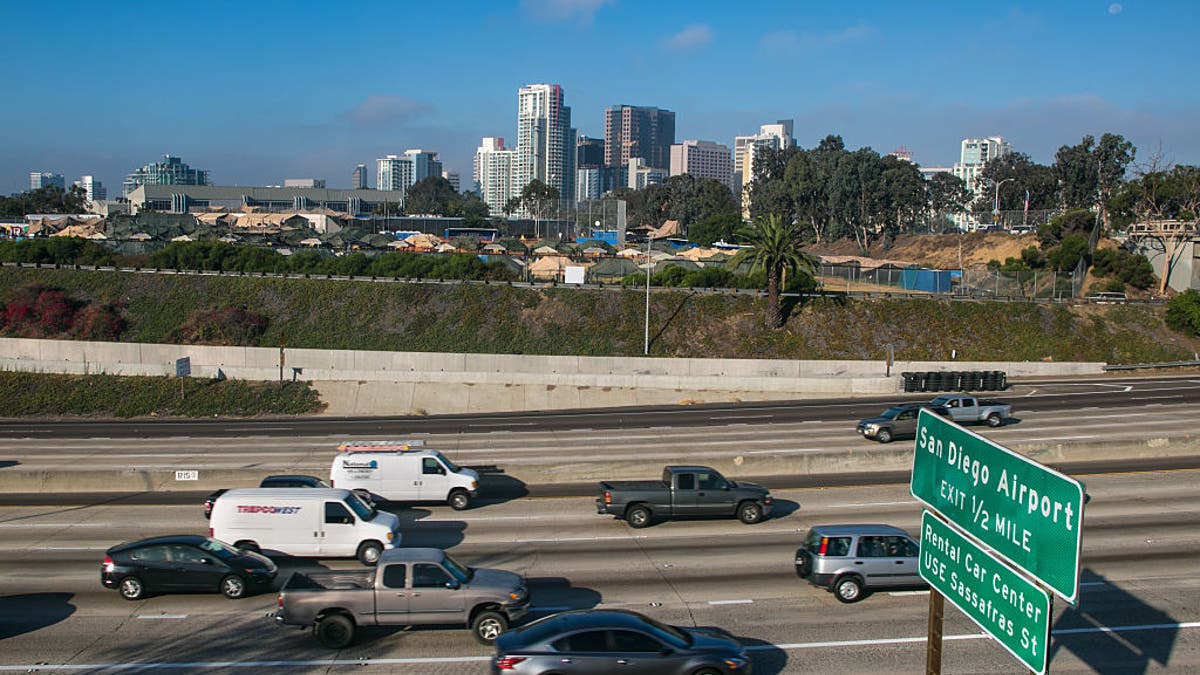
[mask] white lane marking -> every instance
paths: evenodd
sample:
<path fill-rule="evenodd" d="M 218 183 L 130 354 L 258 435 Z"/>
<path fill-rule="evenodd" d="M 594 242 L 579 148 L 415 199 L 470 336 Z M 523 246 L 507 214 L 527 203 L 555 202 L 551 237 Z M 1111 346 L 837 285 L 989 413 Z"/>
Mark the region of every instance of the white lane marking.
<path fill-rule="evenodd" d="M 775 415 L 728 415 L 724 416 L 714 416 L 709 419 L 715 420 L 737 420 L 760 419 L 773 419 Z"/>
<path fill-rule="evenodd" d="M 904 501 L 872 502 L 836 504 L 827 505 L 826 508 L 842 508 L 865 507 L 903 505 L 909 505 L 919 503 L 915 500 L 905 500 Z"/>
<path fill-rule="evenodd" d="M 54 664 L 48 663 L 9 665 L 0 665 L 0 671 L 79 670 L 139 670 L 193 668 L 227 668 L 300 667 L 304 666 L 321 667 L 351 665 L 360 667 L 475 662 L 489 662 L 490 656 L 453 656 L 449 657 L 302 660 L 198 662 L 164 662 L 81 664 Z M 756 645 L 747 646 L 746 651 L 763 651 L 775 649 L 791 650 L 836 647 L 924 643 L 927 637 L 919 637 Z M 1195 622 L 1061 629 L 1052 631 L 1052 635 L 1063 635 L 1097 633 L 1115 633 L 1200 628 L 1199 622 Z M 945 635 L 942 640 L 967 640 L 990 639 L 988 635 L 981 633 Z"/>
<path fill-rule="evenodd" d="M 158 615 L 138 615 L 137 618 L 143 620 L 172 619 L 185 619 L 189 616 L 186 614 L 162 614 Z"/>
<path fill-rule="evenodd" d="M 19 550 L 35 550 L 58 551 L 82 551 L 103 550 L 107 550 L 108 546 L 48 546 L 38 547 L 23 547 Z M 3 550 L 12 550 L 7 548 Z"/>
<path fill-rule="evenodd" d="M 708 601 L 708 605 L 723 605 L 746 604 L 753 604 L 754 601 L 751 599 L 738 599 L 736 600 L 720 600 Z"/>

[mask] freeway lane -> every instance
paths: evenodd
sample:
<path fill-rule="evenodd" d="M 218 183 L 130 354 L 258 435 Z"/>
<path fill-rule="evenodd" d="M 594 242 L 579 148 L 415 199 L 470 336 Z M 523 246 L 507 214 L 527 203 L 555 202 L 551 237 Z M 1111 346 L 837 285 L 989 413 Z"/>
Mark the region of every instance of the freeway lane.
<path fill-rule="evenodd" d="M 931 394 L 910 394 L 881 399 L 776 401 L 536 412 L 450 415 L 423 417 L 354 418 L 322 416 L 250 419 L 77 421 L 17 420 L 0 421 L 0 438 L 22 439 L 91 438 L 242 437 L 288 435 L 381 435 L 474 433 L 508 431 L 592 429 L 623 429 L 656 426 L 722 425 L 739 422 L 758 424 L 858 419 L 876 414 L 886 402 L 927 399 Z M 1015 383 L 1009 391 L 995 395 L 1015 403 L 1018 414 L 1028 411 L 1061 411 L 1092 407 L 1119 408 L 1141 407 L 1151 403 L 1200 403 L 1200 375 L 1179 375 L 1069 380 L 1046 380 Z"/>
<path fill-rule="evenodd" d="M 855 605 L 841 605 L 829 594 L 800 582 L 791 569 L 792 553 L 807 527 L 819 522 L 888 522 L 913 530 L 921 512 L 902 485 L 778 490 L 783 513 L 755 527 L 724 520 L 669 522 L 639 531 L 594 513 L 587 498 L 522 498 L 459 513 L 442 506 L 401 509 L 409 544 L 441 544 L 466 561 L 516 570 L 529 577 L 539 614 L 567 607 L 628 607 L 677 623 L 726 626 L 752 647 L 757 673 L 878 671 L 881 662 L 894 672 L 921 672 L 927 595 L 878 593 Z M 453 629 L 379 630 L 342 652 L 324 651 L 304 632 L 274 627 L 266 617 L 275 599 L 269 594 L 234 602 L 208 595 L 160 596 L 132 604 L 99 587 L 98 570 L 103 548 L 120 539 L 176 531 L 202 531 L 206 524 L 196 507 L 112 503 L 86 507 L 0 506 L 0 667 L 26 668 L 38 664 L 228 664 L 178 668 L 186 673 L 232 669 L 237 662 L 287 661 L 278 672 L 371 671 L 427 674 L 484 673 L 486 650 L 473 643 L 465 631 Z M 1084 587 L 1079 608 L 1055 607 L 1053 672 L 1194 672 L 1200 668 L 1200 583 L 1193 560 L 1200 551 L 1200 494 L 1195 490 L 1196 470 L 1084 477 L 1091 495 L 1084 526 Z M 954 610 L 948 611 L 946 672 L 1014 672 L 1016 663 Z M 349 560 L 289 560 L 288 569 L 355 567 Z"/>

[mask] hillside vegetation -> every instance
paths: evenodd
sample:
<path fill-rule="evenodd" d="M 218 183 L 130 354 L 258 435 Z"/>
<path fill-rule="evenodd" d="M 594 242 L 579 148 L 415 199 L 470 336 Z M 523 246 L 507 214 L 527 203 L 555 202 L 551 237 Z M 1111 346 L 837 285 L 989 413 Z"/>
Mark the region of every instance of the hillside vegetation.
<path fill-rule="evenodd" d="M 2 267 L 0 284 L 5 300 L 34 284 L 60 290 L 80 304 L 120 306 L 126 324 L 118 339 L 128 342 L 204 341 L 225 344 L 232 339 L 250 346 L 277 347 L 284 338 L 288 347 L 409 351 L 637 356 L 642 355 L 644 295 L 636 290 L 525 289 L 496 284 L 384 283 L 242 277 L 186 276 Z M 1141 305 L 1071 306 L 897 299 L 863 300 L 823 299 L 788 307 L 783 329 L 769 330 L 763 324 L 765 298 L 671 290 L 651 294 L 651 356 L 804 359 L 883 359 L 889 342 L 898 360 L 941 360 L 955 349 L 959 360 L 1040 360 L 1138 363 L 1190 359 L 1200 345 L 1165 328 L 1162 307 Z M 255 331 L 184 331 L 201 317 L 234 314 L 226 308 L 238 308 L 253 319 Z M 9 325 L 5 335 L 27 335 Z"/>

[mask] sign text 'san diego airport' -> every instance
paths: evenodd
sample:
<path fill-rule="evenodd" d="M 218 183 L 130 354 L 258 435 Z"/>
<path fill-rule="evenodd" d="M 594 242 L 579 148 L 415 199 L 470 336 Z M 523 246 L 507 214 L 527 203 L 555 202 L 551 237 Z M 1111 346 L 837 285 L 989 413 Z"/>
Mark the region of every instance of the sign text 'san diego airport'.
<path fill-rule="evenodd" d="M 921 525 L 919 574 L 932 587 L 995 639 L 1031 670 L 1040 674 L 1047 669 L 1051 614 L 1051 598 L 1049 594 L 940 520 L 928 511 L 924 511 Z"/>
<path fill-rule="evenodd" d="M 919 416 L 911 484 L 912 495 L 968 534 L 1039 581 L 1073 605 L 1078 597 L 1079 561 L 1084 491 L 1081 483 L 984 438 L 940 416 L 922 409 Z"/>

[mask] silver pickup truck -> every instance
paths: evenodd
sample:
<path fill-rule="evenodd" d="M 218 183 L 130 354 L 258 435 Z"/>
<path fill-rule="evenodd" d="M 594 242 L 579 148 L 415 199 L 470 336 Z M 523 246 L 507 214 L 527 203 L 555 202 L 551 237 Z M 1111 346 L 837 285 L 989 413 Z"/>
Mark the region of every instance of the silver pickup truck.
<path fill-rule="evenodd" d="M 949 394 L 934 398 L 929 404 L 937 406 L 944 406 L 948 409 L 953 420 L 961 424 L 985 423 L 991 427 L 999 427 L 1012 417 L 1012 406 L 999 401 L 982 400 L 970 395 L 960 394 Z"/>
<path fill-rule="evenodd" d="M 314 637 L 324 646 L 339 649 L 351 644 L 359 626 L 467 625 L 480 643 L 489 644 L 511 624 L 529 612 L 529 597 L 523 578 L 512 572 L 463 566 L 439 548 L 403 548 L 384 551 L 376 567 L 372 569 L 292 574 L 280 590 L 274 619 L 279 624 L 313 628 Z"/>

